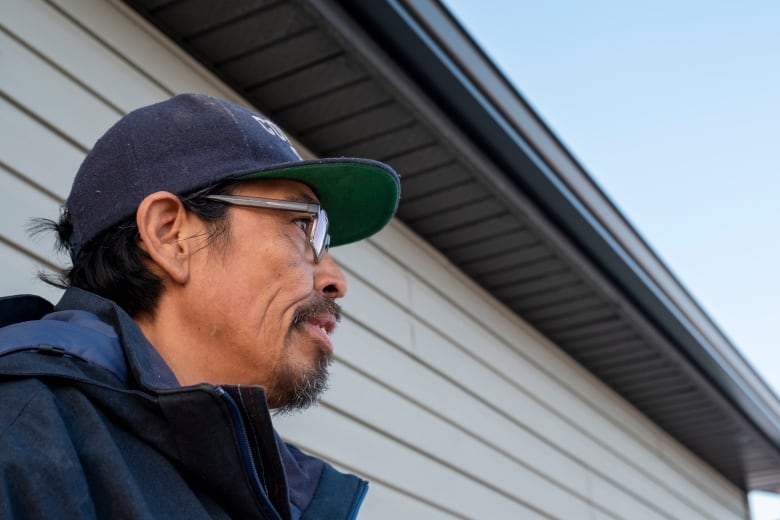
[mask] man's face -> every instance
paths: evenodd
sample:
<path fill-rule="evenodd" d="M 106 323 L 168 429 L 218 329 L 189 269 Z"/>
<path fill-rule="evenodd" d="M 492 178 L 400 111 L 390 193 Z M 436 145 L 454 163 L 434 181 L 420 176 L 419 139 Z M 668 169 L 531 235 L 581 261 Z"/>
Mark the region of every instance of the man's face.
<path fill-rule="evenodd" d="M 212 384 L 259 384 L 265 386 L 270 406 L 287 410 L 305 407 L 313 402 L 324 388 L 333 348 L 329 335 L 338 320 L 339 308 L 333 301 L 346 293 L 346 279 L 327 252 L 317 264 L 305 230 L 310 214 L 271 209 L 231 206 L 229 210 L 230 237 L 224 251 L 216 246 L 207 247 L 195 253 L 191 261 L 191 284 L 186 304 L 192 331 L 188 336 L 195 337 Z M 236 195 L 295 201 L 319 202 L 312 190 L 303 183 L 285 180 L 259 180 L 240 183 L 235 190 Z"/>

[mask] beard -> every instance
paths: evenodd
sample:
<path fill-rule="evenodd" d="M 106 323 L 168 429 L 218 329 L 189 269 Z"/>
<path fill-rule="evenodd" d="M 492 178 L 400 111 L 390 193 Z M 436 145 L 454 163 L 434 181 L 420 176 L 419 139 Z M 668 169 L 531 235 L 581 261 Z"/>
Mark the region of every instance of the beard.
<path fill-rule="evenodd" d="M 303 410 L 317 403 L 321 395 L 328 387 L 329 368 L 332 361 L 332 352 L 324 344 L 316 343 L 318 349 L 316 359 L 310 366 L 304 367 L 286 362 L 281 363 L 275 372 L 272 384 L 268 386 L 267 394 L 269 405 L 275 415 L 289 414 Z M 285 341 L 285 348 L 288 352 L 292 348 L 296 348 L 290 340 L 290 336 L 296 331 L 300 329 L 307 320 L 323 313 L 333 314 L 339 322 L 341 313 L 341 308 L 333 299 L 317 295 L 305 304 L 301 305 L 295 312 L 289 332 Z"/>

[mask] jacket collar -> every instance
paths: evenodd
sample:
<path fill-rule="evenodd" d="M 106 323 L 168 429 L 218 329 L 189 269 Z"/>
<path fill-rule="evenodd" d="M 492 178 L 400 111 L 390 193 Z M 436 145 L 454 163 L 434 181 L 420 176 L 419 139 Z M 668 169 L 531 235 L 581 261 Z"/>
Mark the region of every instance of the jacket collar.
<path fill-rule="evenodd" d="M 161 388 L 178 386 L 175 376 L 156 350 L 146 338 L 137 324 L 125 311 L 112 301 L 82 289 L 71 287 L 65 291 L 60 301 L 55 307 L 55 311 L 80 310 L 86 311 L 94 314 L 102 321 L 112 326 L 117 333 L 127 363 L 128 387 L 154 391 Z"/>

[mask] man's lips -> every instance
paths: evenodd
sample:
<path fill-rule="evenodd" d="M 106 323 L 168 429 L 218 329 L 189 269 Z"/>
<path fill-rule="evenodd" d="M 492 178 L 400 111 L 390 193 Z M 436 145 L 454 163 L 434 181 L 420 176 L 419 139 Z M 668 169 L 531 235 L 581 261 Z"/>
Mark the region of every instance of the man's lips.
<path fill-rule="evenodd" d="M 335 328 L 337 323 L 337 318 L 334 314 L 322 313 L 317 315 L 310 317 L 306 320 L 308 323 L 318 327 L 324 330 L 325 334 L 330 335 Z"/>
<path fill-rule="evenodd" d="M 341 311 L 340 306 L 332 299 L 319 295 L 314 297 L 305 305 L 298 309 L 298 310 L 293 318 L 292 327 L 300 327 L 306 330 L 314 336 L 319 338 L 329 351 L 333 351 L 333 346 L 329 337 L 335 328 L 337 323 L 340 319 Z"/>
<path fill-rule="evenodd" d="M 304 324 L 306 329 L 312 334 L 318 337 L 329 351 L 333 351 L 333 346 L 330 339 L 330 335 L 336 327 L 337 320 L 335 316 L 330 314 L 319 314 L 315 316 L 307 318 Z"/>

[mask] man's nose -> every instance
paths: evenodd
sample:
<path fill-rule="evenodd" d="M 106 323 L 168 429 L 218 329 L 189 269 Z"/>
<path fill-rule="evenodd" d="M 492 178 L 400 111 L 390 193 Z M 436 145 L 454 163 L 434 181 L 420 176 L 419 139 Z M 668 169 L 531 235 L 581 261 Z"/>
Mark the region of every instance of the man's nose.
<path fill-rule="evenodd" d="M 347 282 L 344 275 L 330 254 L 327 252 L 322 255 L 319 262 L 315 267 L 315 290 L 319 293 L 330 298 L 340 298 L 345 296 L 347 289 Z"/>

